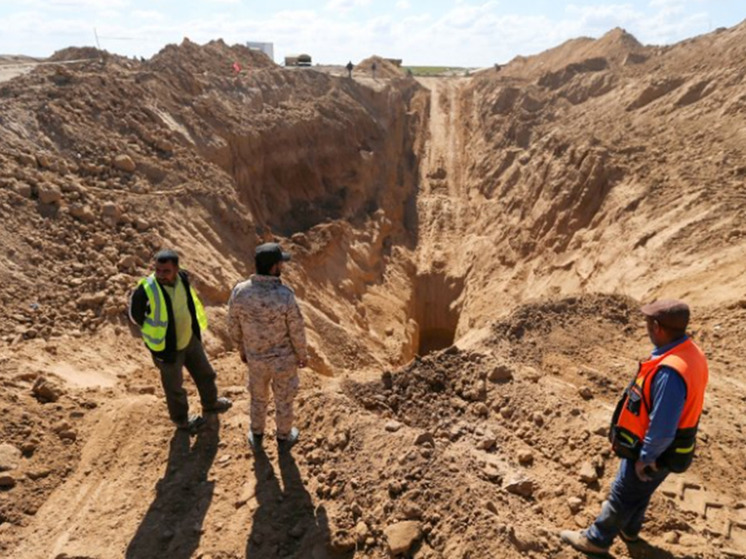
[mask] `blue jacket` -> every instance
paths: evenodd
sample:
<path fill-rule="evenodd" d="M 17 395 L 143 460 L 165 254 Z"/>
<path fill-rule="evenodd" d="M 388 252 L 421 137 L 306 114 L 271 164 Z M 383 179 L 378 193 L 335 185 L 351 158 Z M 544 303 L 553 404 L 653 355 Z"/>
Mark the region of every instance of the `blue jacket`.
<path fill-rule="evenodd" d="M 664 366 L 655 374 L 651 388 L 651 403 L 650 424 L 644 439 L 640 459 L 643 463 L 651 464 L 673 443 L 686 398 L 686 384 L 682 377 L 672 368 Z M 652 357 L 657 357 L 667 352 L 689 338 L 685 336 L 664 346 L 655 348 L 652 353 Z"/>

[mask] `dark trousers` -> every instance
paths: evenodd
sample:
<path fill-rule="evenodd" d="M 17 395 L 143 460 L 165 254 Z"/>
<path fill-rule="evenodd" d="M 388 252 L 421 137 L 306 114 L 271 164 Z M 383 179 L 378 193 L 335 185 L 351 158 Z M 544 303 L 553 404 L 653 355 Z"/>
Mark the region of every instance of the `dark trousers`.
<path fill-rule="evenodd" d="M 179 423 L 187 421 L 189 408 L 186 390 L 183 386 L 183 367 L 185 366 L 195 383 L 200 396 L 202 407 L 207 408 L 214 406 L 217 399 L 216 374 L 208 360 L 200 340 L 194 334 L 186 348 L 177 352 L 175 362 L 167 363 L 154 358 L 154 362 L 160 371 L 161 381 L 166 397 L 169 414 L 172 421 Z"/>
<path fill-rule="evenodd" d="M 609 496 L 604 503 L 600 514 L 591 527 L 586 531 L 586 535 L 590 541 L 599 546 L 604 547 L 610 546 L 616 536 L 622 531 L 631 536 L 637 535 L 641 530 L 646 510 L 653 494 L 658 487 L 666 478 L 669 470 L 661 470 L 652 474 L 652 480 L 647 482 L 641 481 L 636 474 L 633 460 L 623 459 L 611 488 Z"/>

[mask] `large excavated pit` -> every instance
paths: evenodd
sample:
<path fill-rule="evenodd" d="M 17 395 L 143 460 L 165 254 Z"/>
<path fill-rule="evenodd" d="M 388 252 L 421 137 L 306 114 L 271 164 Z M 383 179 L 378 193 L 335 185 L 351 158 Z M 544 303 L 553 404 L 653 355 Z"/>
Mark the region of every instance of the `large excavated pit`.
<path fill-rule="evenodd" d="M 562 559 L 572 557 L 555 536 L 558 529 L 587 526 L 599 509 L 617 464 L 606 439 L 610 411 L 648 342 L 638 315 L 639 301 L 666 295 L 690 299 L 697 340 L 712 358 L 711 384 L 694 467 L 655 495 L 645 534 L 645 557 L 737 557 L 746 555 L 743 420 L 744 382 L 733 367 L 745 350 L 743 175 L 746 163 L 738 119 L 743 113 L 744 26 L 680 48 L 646 50 L 620 31 L 604 41 L 565 44 L 560 52 L 460 78 L 409 80 L 397 69 L 381 80 L 278 69 L 262 58 L 239 77 L 216 72 L 225 61 L 257 55 L 221 44 L 173 46 L 146 63 L 110 57 L 104 71 L 97 60 L 65 70 L 46 65 L 0 88 L 0 113 L 10 125 L 0 139 L 0 233 L 5 253 L 0 268 L 3 331 L 0 439 L 19 451 L 5 459 L 0 504 L 0 556 L 28 559 L 41 557 L 122 558 L 348 557 L 378 559 L 391 556 L 392 531 L 407 529 L 412 545 L 400 554 L 417 559 Z M 275 239 L 294 255 L 282 274 L 302 305 L 310 350 L 309 367 L 301 371 L 296 421 L 303 435 L 291 453 L 279 455 L 270 418 L 262 458 L 247 449 L 247 372 L 226 329 L 226 304 L 233 285 L 253 272 L 253 246 Z M 197 440 L 173 433 L 155 368 L 140 341 L 127 333 L 125 295 L 149 269 L 152 253 L 165 245 L 178 249 L 211 318 L 204 341 L 222 393 L 234 399 L 232 411 L 212 419 Z M 87 370 L 115 379 L 106 387 L 83 384 Z M 663 67 L 673 75 L 665 87 L 653 87 Z M 637 557 L 616 545 L 616 557 Z M 194 408 L 199 398 L 187 380 Z"/>

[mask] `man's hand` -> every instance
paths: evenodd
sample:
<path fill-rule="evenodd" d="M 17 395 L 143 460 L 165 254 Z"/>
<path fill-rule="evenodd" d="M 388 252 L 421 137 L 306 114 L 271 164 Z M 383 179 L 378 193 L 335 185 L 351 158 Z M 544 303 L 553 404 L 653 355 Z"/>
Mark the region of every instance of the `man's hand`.
<path fill-rule="evenodd" d="M 639 460 L 635 462 L 635 472 L 637 476 L 641 481 L 646 482 L 652 481 L 651 474 L 657 471 L 657 469 L 654 463 L 650 464 L 646 464 Z"/>

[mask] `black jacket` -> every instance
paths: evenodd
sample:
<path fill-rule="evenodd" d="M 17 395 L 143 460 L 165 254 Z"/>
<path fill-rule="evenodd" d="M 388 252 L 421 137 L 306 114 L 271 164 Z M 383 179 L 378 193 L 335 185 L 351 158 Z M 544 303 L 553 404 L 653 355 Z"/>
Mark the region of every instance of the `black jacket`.
<path fill-rule="evenodd" d="M 161 286 L 161 290 L 163 294 L 167 309 L 168 323 L 166 335 L 166 346 L 164 350 L 159 352 L 150 351 L 155 359 L 171 363 L 176 360 L 176 333 L 175 322 L 171 300 L 166 290 Z M 141 328 L 150 310 L 149 301 L 143 285 L 139 285 L 131 295 L 129 312 L 131 319 Z M 192 333 L 201 341 L 201 333 L 191 292 L 188 272 L 180 269 L 179 274 L 186 290 L 188 307 L 192 320 Z"/>

